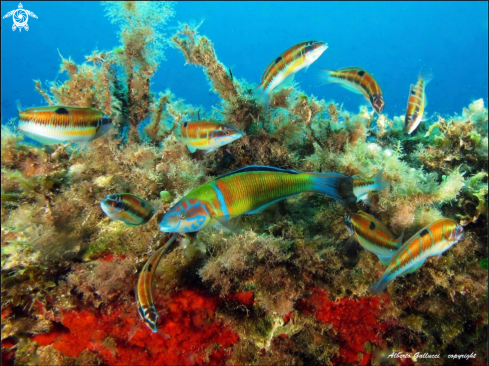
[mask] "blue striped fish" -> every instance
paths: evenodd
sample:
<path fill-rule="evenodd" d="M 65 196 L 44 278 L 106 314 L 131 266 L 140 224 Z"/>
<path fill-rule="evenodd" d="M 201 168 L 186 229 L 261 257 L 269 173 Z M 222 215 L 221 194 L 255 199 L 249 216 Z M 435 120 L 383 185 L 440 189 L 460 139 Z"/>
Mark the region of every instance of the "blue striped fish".
<path fill-rule="evenodd" d="M 110 118 L 105 118 L 102 112 L 96 109 L 90 108 L 82 108 L 63 106 L 53 106 L 29 108 L 22 112 L 19 104 L 18 108 L 19 118 L 18 129 L 30 137 L 43 144 L 49 145 L 61 143 L 76 142 L 86 142 L 91 141 L 107 133 L 113 126 Z"/>
<path fill-rule="evenodd" d="M 404 244 L 393 257 L 390 264 L 386 269 L 381 279 L 370 288 L 371 293 L 378 294 L 381 292 L 397 277 L 405 274 L 412 273 L 422 266 L 428 257 L 439 256 L 456 243 L 464 238 L 464 232 L 463 227 L 458 224 L 453 220 L 444 218 L 436 221 L 421 230 L 408 240 Z"/>

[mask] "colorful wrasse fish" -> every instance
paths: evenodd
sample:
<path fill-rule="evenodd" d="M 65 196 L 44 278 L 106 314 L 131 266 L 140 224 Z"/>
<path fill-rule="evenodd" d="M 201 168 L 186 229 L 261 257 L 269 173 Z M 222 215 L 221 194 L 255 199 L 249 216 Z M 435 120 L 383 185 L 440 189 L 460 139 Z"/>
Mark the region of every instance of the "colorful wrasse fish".
<path fill-rule="evenodd" d="M 153 253 L 144 266 L 139 276 L 136 291 L 137 300 L 139 304 L 138 308 L 138 312 L 142 319 L 153 332 L 158 332 L 158 324 L 159 316 L 154 303 L 152 292 L 152 287 L 154 274 L 159 263 L 163 256 L 168 250 L 179 234 L 173 234 L 167 243 Z"/>
<path fill-rule="evenodd" d="M 396 239 L 390 231 L 380 222 L 372 216 L 362 211 L 356 213 L 345 215 L 345 224 L 351 235 L 353 235 L 363 248 L 377 255 L 382 264 L 385 266 L 389 264 L 393 255 L 396 253 L 401 246 L 403 235 Z"/>
<path fill-rule="evenodd" d="M 61 143 L 74 142 L 86 142 L 91 141 L 107 133 L 113 126 L 110 118 L 106 118 L 101 111 L 91 108 L 82 108 L 63 106 L 54 106 L 30 108 L 23 111 L 22 112 L 19 105 L 19 121 L 18 128 L 28 136 L 46 145 Z"/>
<path fill-rule="evenodd" d="M 151 219 L 155 212 L 154 206 L 148 202 L 130 193 L 123 193 L 119 194 L 113 194 L 107 195 L 106 199 L 101 201 L 100 205 L 105 214 L 115 221 L 119 220 L 124 222 L 127 226 L 138 226 L 146 223 Z"/>
<path fill-rule="evenodd" d="M 384 103 L 381 89 L 375 79 L 365 70 L 357 67 L 348 67 L 337 70 L 323 70 L 324 72 L 321 76 L 322 81 L 325 83 L 338 83 L 343 87 L 355 93 L 364 95 L 365 98 L 370 101 L 372 106 L 377 113 L 381 113 L 384 107 Z"/>
<path fill-rule="evenodd" d="M 372 177 L 367 179 L 363 179 L 357 176 L 353 176 L 353 192 L 357 198 L 357 203 L 361 200 L 368 204 L 371 204 L 369 197 L 369 193 L 375 191 L 382 190 L 388 187 L 388 182 L 383 179 L 382 174 L 384 169 L 381 169 L 376 175 Z"/>
<path fill-rule="evenodd" d="M 304 68 L 308 68 L 313 62 L 315 62 L 328 47 L 324 42 L 314 41 L 298 43 L 280 55 L 273 61 L 269 65 L 264 72 L 261 78 L 261 82 L 257 89 L 258 94 L 266 96 L 266 109 L 269 108 L 271 92 L 280 85 L 286 83 L 291 82 L 295 73 Z"/>
<path fill-rule="evenodd" d="M 333 173 L 299 173 L 294 171 L 265 166 L 247 166 L 213 180 L 194 189 L 185 196 L 167 212 L 159 224 L 163 232 L 194 232 L 217 225 L 219 223 L 224 224 L 228 220 L 243 214 L 250 214 L 257 213 L 276 202 L 303 192 L 312 192 L 328 196 L 339 200 L 343 200 L 339 193 L 343 180 L 351 180 L 349 176 Z"/>
<path fill-rule="evenodd" d="M 231 126 L 214 122 L 202 121 L 198 121 L 194 122 L 182 122 L 181 125 L 180 130 L 182 138 L 192 153 L 198 149 L 201 150 L 206 150 L 206 154 L 211 152 L 242 137 L 243 133 Z"/>
<path fill-rule="evenodd" d="M 431 69 L 423 68 L 420 73 L 416 84 L 411 86 L 408 102 L 405 118 L 405 127 L 408 134 L 411 134 L 418 126 L 422 120 L 425 107 L 427 106 L 427 100 L 425 90 L 427 83 L 432 80 L 433 74 Z"/>
<path fill-rule="evenodd" d="M 434 222 L 421 230 L 403 244 L 403 245 L 393 257 L 390 264 L 385 271 L 381 279 L 369 289 L 374 294 L 378 294 L 384 290 L 396 277 L 416 271 L 425 261 L 428 257 L 435 256 L 441 256 L 442 253 L 459 241 L 463 239 L 464 235 L 463 227 L 459 225 L 452 219 L 441 219 Z"/>

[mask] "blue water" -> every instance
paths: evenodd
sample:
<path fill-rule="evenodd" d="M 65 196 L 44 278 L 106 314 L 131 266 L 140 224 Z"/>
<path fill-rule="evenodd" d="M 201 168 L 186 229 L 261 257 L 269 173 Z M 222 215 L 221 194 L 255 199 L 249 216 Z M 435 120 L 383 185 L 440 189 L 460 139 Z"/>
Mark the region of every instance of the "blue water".
<path fill-rule="evenodd" d="M 429 104 L 426 113 L 457 114 L 472 101 L 482 97 L 487 105 L 488 53 L 488 2 L 283 2 L 182 2 L 175 5 L 176 15 L 169 24 L 168 35 L 172 35 L 180 22 L 203 23 L 198 31 L 213 41 L 219 60 L 232 69 L 234 77 L 258 83 L 265 68 L 273 59 L 296 43 L 307 40 L 320 40 L 328 43 L 329 49 L 305 73 L 300 72 L 296 79 L 307 94 L 342 103 L 347 110 L 357 111 L 359 105 L 366 103 L 361 95 L 354 94 L 336 85 L 318 86 L 318 70 L 357 66 L 364 68 L 374 76 L 383 90 L 385 103 L 384 112 L 391 116 L 404 114 L 410 85 L 415 82 L 422 66 L 427 65 L 433 69 L 436 78 L 426 87 Z M 25 107 L 45 105 L 44 100 L 34 89 L 33 78 L 43 81 L 65 80 L 66 76 L 58 74 L 60 59 L 57 48 L 65 58 L 70 57 L 79 64 L 96 48 L 107 51 L 119 45 L 118 28 L 105 17 L 102 5 L 97 2 L 23 2 L 24 9 L 34 12 L 39 19 L 29 18 L 29 31 L 12 31 L 12 18 L 2 19 L 1 46 L 1 104 L 2 124 L 17 115 L 15 103 L 19 99 Z M 168 88 L 178 97 L 193 105 L 201 105 L 208 109 L 220 100 L 210 89 L 201 68 L 191 65 L 184 66 L 184 57 L 178 49 L 167 48 L 166 57 L 152 82 L 152 92 L 163 91 Z M 2 16 L 18 7 L 18 2 L 6 1 L 1 3 Z"/>

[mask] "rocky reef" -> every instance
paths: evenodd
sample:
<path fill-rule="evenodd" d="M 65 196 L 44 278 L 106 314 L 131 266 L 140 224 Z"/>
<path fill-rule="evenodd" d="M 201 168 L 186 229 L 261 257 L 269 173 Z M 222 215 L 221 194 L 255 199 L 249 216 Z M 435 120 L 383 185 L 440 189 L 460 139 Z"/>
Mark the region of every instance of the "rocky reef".
<path fill-rule="evenodd" d="M 121 24 L 121 44 L 112 50 L 94 51 L 82 65 L 61 56 L 61 70 L 67 74 L 65 83 L 52 83 L 46 90 L 38 80 L 34 85 L 47 104 L 97 108 L 113 118 L 117 128 L 87 147 L 74 145 L 40 146 L 26 139 L 16 130 L 15 119 L 1 128 L 2 365 L 180 365 L 237 364 L 362 365 L 413 364 L 416 360 L 388 358 L 393 352 L 441 354 L 423 364 L 444 365 L 453 363 L 448 354 L 476 354 L 471 365 L 487 365 L 487 268 L 479 263 L 487 257 L 488 141 L 488 112 L 481 98 L 455 116 L 438 116 L 409 136 L 403 129 L 403 116 L 374 115 L 362 106 L 358 112 L 344 111 L 337 102 L 320 100 L 291 85 L 273 94 L 269 112 L 252 97 L 255 85 L 234 75 L 218 60 L 213 42 L 186 24 L 170 38 L 163 37 L 161 28 L 173 14 L 172 3 L 123 2 L 106 4 L 108 18 Z M 156 273 L 154 294 L 162 333 L 152 333 L 139 319 L 134 291 L 139 271 L 154 250 L 170 237 L 157 229 L 163 213 L 189 190 L 217 176 L 250 164 L 272 166 L 306 172 L 333 172 L 370 177 L 382 169 L 390 188 L 372 194 L 371 205 L 351 201 L 344 203 L 313 194 L 303 194 L 275 204 L 261 213 L 236 219 L 240 233 L 211 229 L 178 238 L 181 244 L 164 257 Z M 467 237 L 438 258 L 431 258 L 416 272 L 399 278 L 379 296 L 370 296 L 367 290 L 385 271 L 375 255 L 361 248 L 354 253 L 343 250 L 349 235 L 343 221 L 344 215 L 361 209 L 374 215 L 398 236 L 408 237 L 443 216 L 463 224 Z M 184 103 L 170 92 L 153 92 L 150 81 L 164 57 L 162 51 L 168 43 L 181 51 L 186 63 L 201 67 L 222 102 L 206 115 L 239 128 L 246 135 L 210 154 L 190 153 L 179 137 L 179 121 L 201 119 L 201 109 Z M 149 223 L 133 228 L 109 219 L 99 207 L 106 195 L 121 192 L 136 194 L 159 208 Z"/>

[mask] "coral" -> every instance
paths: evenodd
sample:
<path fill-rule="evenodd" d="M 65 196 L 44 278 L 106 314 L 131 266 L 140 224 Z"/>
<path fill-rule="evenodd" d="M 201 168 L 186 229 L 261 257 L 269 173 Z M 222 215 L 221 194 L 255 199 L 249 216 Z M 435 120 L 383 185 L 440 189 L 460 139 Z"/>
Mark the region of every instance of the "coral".
<path fill-rule="evenodd" d="M 312 312 L 318 321 L 331 324 L 332 325 L 340 344 L 339 353 L 333 360 L 334 363 L 340 363 L 368 365 L 370 361 L 373 346 L 377 346 L 382 347 L 380 334 L 386 331 L 388 327 L 387 322 L 379 322 L 379 318 L 383 307 L 382 302 L 389 301 L 384 298 L 382 301 L 379 297 L 365 298 L 356 300 L 347 298 L 334 301 L 329 300 L 329 294 L 320 288 L 312 289 L 312 294 L 310 298 L 298 304 L 298 307 L 302 309 L 307 314 Z"/>

